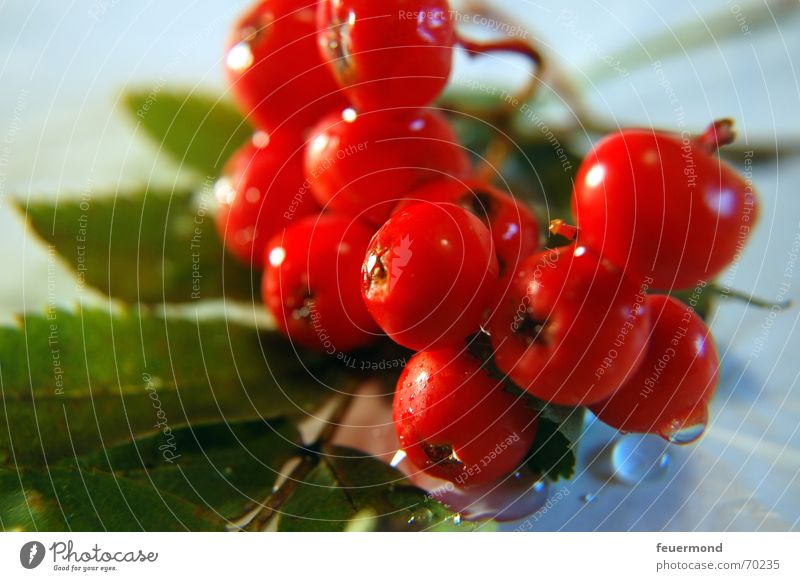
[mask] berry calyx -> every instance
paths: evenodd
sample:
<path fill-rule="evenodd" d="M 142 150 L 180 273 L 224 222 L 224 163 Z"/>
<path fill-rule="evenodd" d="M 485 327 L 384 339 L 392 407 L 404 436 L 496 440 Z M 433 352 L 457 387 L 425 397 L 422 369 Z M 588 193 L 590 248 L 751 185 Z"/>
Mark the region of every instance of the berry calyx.
<path fill-rule="evenodd" d="M 252 140 L 237 151 L 227 163 L 222 176 L 215 185 L 215 195 L 220 206 L 215 223 L 227 249 L 243 263 L 256 267 L 263 266 L 265 248 L 270 239 L 292 223 L 318 211 L 319 207 L 312 195 L 303 185 L 302 142 L 282 136 L 269 137 L 264 133 L 257 133 Z"/>
<path fill-rule="evenodd" d="M 447 0 L 322 0 L 318 12 L 318 42 L 322 57 L 359 112 L 400 107 L 420 107 L 429 104 L 441 93 L 449 78 L 455 34 Z"/>
<path fill-rule="evenodd" d="M 451 176 L 458 178 L 466 177 L 470 169 L 469 158 L 447 121 L 442 115 L 432 110 L 406 110 L 357 113 L 351 108 L 342 112 L 335 112 L 323 118 L 313 131 L 307 144 L 305 158 L 306 178 L 319 202 L 323 207 L 344 215 L 358 218 L 377 227 L 387 219 L 397 202 L 425 183 Z"/>
<path fill-rule="evenodd" d="M 345 106 L 346 100 L 328 69 L 323 63 L 316 46 L 316 3 L 296 0 L 260 0 L 236 22 L 230 34 L 225 51 L 225 73 L 233 94 L 247 117 L 259 127 L 268 131 L 287 125 L 301 131 L 313 124 L 320 116 L 335 107 Z"/>
<path fill-rule="evenodd" d="M 397 343 L 415 350 L 439 347 L 463 345 L 465 337 L 477 331 L 495 294 L 498 281 L 498 265 L 490 232 L 481 220 L 459 206 L 451 204 L 434 204 L 420 203 L 394 215 L 378 231 L 370 242 L 362 270 L 362 294 L 368 309 L 379 326 Z"/>
<path fill-rule="evenodd" d="M 263 300 L 274 317 L 280 330 L 291 340 L 303 346 L 331 354 L 353 350 L 369 343 L 378 330 L 360 298 L 359 275 L 364 253 L 371 237 L 371 231 L 360 223 L 341 217 L 323 215 L 305 218 L 272 239 L 267 248 L 267 266 L 262 284 Z"/>
<path fill-rule="evenodd" d="M 537 250 L 540 243 L 539 225 L 533 214 L 524 204 L 520 203 L 509 194 L 485 182 L 478 180 L 459 181 L 455 180 L 439 180 L 414 191 L 395 208 L 395 214 L 417 203 L 453 203 L 466 209 L 484 222 L 491 232 L 499 263 L 501 277 L 512 274 L 521 260 Z"/>
<path fill-rule="evenodd" d="M 647 285 L 625 274 L 609 262 L 583 246 L 573 245 L 538 253 L 522 261 L 488 326 L 497 366 L 519 386 L 542 400 L 563 405 L 585 405 L 608 398 L 638 366 L 645 349 L 648 329 L 648 312 L 645 305 Z"/>
<path fill-rule="evenodd" d="M 673 298 L 663 295 L 650 295 L 648 301 L 652 324 L 646 354 L 639 369 L 610 398 L 590 407 L 600 420 L 622 431 L 657 434 L 675 443 L 690 443 L 701 436 L 707 423 L 709 402 L 713 396 L 718 381 L 719 359 L 710 331 L 690 307 Z"/>
<path fill-rule="evenodd" d="M 455 349 L 418 352 L 407 364 L 397 384 L 393 406 L 394 425 L 402 447 L 414 465 L 434 476 L 445 479 L 463 487 L 493 482 L 515 471 L 524 459 L 534 440 L 537 426 L 536 412 L 526 407 L 523 401 L 502 390 L 502 383 L 492 378 L 476 359 Z"/>
<path fill-rule="evenodd" d="M 603 139 L 583 162 L 576 178 L 573 205 L 581 235 L 580 242 L 595 249 L 616 264 L 641 276 L 652 276 L 654 287 L 664 289 L 688 288 L 713 278 L 732 262 L 749 235 L 758 218 L 758 206 L 755 192 L 743 177 L 713 154 L 717 147 L 731 141 L 733 136 L 731 122 L 724 120 L 715 124 L 700 138 L 693 140 L 687 136 L 640 129 L 625 130 Z"/>

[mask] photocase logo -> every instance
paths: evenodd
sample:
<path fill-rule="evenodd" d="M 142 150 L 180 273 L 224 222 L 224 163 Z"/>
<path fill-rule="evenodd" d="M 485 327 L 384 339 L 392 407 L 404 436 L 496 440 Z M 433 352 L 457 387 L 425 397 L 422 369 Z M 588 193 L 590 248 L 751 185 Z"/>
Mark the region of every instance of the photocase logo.
<path fill-rule="evenodd" d="M 410 236 L 406 235 L 401 239 L 400 244 L 393 249 L 393 253 L 394 257 L 391 264 L 391 275 L 389 285 L 392 289 L 402 274 L 404 269 L 408 264 L 412 256 Z"/>
<path fill-rule="evenodd" d="M 45 548 L 43 544 L 37 541 L 31 541 L 23 545 L 20 551 L 20 561 L 23 567 L 27 569 L 33 569 L 40 565 L 45 556 Z"/>

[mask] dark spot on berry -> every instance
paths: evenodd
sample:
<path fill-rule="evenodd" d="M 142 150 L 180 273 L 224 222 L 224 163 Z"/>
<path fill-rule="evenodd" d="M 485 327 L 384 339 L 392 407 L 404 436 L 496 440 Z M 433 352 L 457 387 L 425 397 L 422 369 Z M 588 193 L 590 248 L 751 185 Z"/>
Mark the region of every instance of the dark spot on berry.
<path fill-rule="evenodd" d="M 549 340 L 547 330 L 548 322 L 545 320 L 540 320 L 530 316 L 530 314 L 526 314 L 516 329 L 517 334 L 524 336 L 528 345 L 536 344 L 543 345 L 549 345 Z"/>
<path fill-rule="evenodd" d="M 462 463 L 455 453 L 451 445 L 447 444 L 439 444 L 423 443 L 423 450 L 428 459 L 429 463 L 445 468 L 452 467 L 459 467 Z"/>

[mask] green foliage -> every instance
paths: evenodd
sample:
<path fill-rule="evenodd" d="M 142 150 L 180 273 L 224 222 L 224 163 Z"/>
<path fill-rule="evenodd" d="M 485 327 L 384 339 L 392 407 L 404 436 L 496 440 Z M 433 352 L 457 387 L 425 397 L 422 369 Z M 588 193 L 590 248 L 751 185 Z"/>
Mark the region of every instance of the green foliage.
<path fill-rule="evenodd" d="M 192 531 L 204 531 L 221 530 L 224 525 L 220 519 L 179 498 L 161 492 L 154 488 L 106 473 L 68 468 L 51 468 L 0 469 L 0 525 L 4 531 Z"/>
<path fill-rule="evenodd" d="M 48 245 L 52 245 L 75 271 L 80 280 L 108 295 L 132 303 L 183 302 L 224 297 L 250 301 L 257 300 L 260 274 L 240 266 L 231 256 L 225 253 L 211 214 L 213 198 L 206 190 L 194 198 L 189 192 L 169 192 L 147 191 L 113 198 L 60 200 L 57 205 L 47 202 L 18 205 L 18 210 L 26 215 L 30 226 Z"/>
<path fill-rule="evenodd" d="M 553 422 L 544 416 L 540 416 L 538 431 L 530 450 L 526 462 L 527 466 L 537 473 L 545 476 L 553 481 L 557 481 L 561 478 L 570 479 L 574 474 L 577 460 L 576 450 L 582 429 L 584 412 L 582 408 L 578 408 L 566 419 L 560 423 Z"/>
<path fill-rule="evenodd" d="M 378 527 L 382 530 L 412 530 L 436 528 L 452 522 L 452 513 L 421 490 L 410 485 L 402 474 L 376 459 L 343 447 L 324 447 L 319 456 L 319 463 L 297 487 L 290 499 L 282 506 L 279 524 L 280 531 L 341 531 L 353 526 L 364 528 Z"/>
<path fill-rule="evenodd" d="M 160 433 L 116 447 L 95 452 L 79 459 L 78 463 L 82 469 L 108 471 L 119 477 L 124 477 L 168 495 L 178 497 L 225 519 L 233 519 L 241 514 L 245 506 L 262 502 L 271 492 L 282 467 L 299 452 L 300 436 L 293 424 L 283 419 L 244 422 L 207 424 L 176 429 L 167 437 Z M 65 460 L 65 464 L 75 463 L 71 460 Z"/>
<path fill-rule="evenodd" d="M 327 396 L 329 390 L 317 383 L 311 373 L 323 378 L 324 358 L 312 354 L 299 359 L 289 344 L 274 332 L 258 333 L 254 329 L 224 322 L 195 322 L 162 318 L 143 313 L 127 312 L 114 314 L 101 310 L 81 310 L 76 312 L 52 311 L 46 316 L 26 316 L 17 328 L 0 328 L 0 372 L 2 376 L 2 412 L 0 416 L 0 461 L 10 464 L 43 465 L 184 425 L 245 418 L 273 417 L 316 409 Z"/>
<path fill-rule="evenodd" d="M 159 91 L 132 91 L 125 94 L 122 101 L 131 117 L 158 146 L 182 166 L 187 165 L 206 177 L 214 177 L 220 174 L 225 163 L 234 151 L 250 137 L 252 130 L 232 104 L 216 97 L 194 92 L 189 94 L 163 89 Z"/>

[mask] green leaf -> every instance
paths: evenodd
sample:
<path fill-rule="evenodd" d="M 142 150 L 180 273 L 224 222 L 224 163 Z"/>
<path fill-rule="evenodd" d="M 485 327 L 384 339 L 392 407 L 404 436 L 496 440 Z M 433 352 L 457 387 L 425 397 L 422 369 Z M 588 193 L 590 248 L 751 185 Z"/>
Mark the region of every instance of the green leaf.
<path fill-rule="evenodd" d="M 328 390 L 320 384 L 326 370 L 324 356 L 294 351 L 292 346 L 275 332 L 259 333 L 251 328 L 230 323 L 167 319 L 147 314 L 127 312 L 112 314 L 102 310 L 80 310 L 74 313 L 55 310 L 44 316 L 26 316 L 17 328 L 0 328 L 0 462 L 24 465 L 50 464 L 137 438 L 204 422 L 296 415 L 316 409 L 327 396 Z"/>
<path fill-rule="evenodd" d="M 545 226 L 548 221 L 557 218 L 572 222 L 571 201 L 574 179 L 582 158 L 572 151 L 567 144 L 560 141 L 562 136 L 553 136 L 550 141 L 544 134 L 541 140 L 521 142 L 506 166 L 504 175 L 512 186 L 515 194 L 530 199 L 539 211 L 538 215 Z"/>
<path fill-rule="evenodd" d="M 96 452 L 79 460 L 80 466 L 85 469 L 108 471 L 183 499 L 227 519 L 232 519 L 242 514 L 245 506 L 263 501 L 270 493 L 283 465 L 298 452 L 299 434 L 292 424 L 285 420 L 277 420 L 211 424 L 183 428 L 134 441 L 128 444 Z"/>
<path fill-rule="evenodd" d="M 431 530 L 452 525 L 453 513 L 421 490 L 410 485 L 401 473 L 376 459 L 343 447 L 326 447 L 321 451 L 318 464 L 297 487 L 282 508 L 278 527 L 279 531 L 336 531 L 360 529 L 399 530 Z"/>
<path fill-rule="evenodd" d="M 576 453 L 577 445 L 582 431 L 584 412 L 584 408 L 575 408 L 567 418 L 560 422 L 554 422 L 544 413 L 540 416 L 537 434 L 529 452 L 526 462 L 527 466 L 535 472 L 546 476 L 552 481 L 556 481 L 562 478 L 568 479 L 573 476 L 577 460 Z"/>
<path fill-rule="evenodd" d="M 139 127 L 179 164 L 189 166 L 208 177 L 218 176 L 230 155 L 251 136 L 252 130 L 232 104 L 213 96 L 196 93 L 187 93 L 163 89 L 159 91 L 132 91 L 125 94 L 123 100 L 125 107 Z"/>
<path fill-rule="evenodd" d="M 204 513 L 188 502 L 157 489 L 106 473 L 70 468 L 37 469 L 0 469 L 0 528 L 5 531 L 182 531 L 222 531 L 225 524 L 221 519 Z"/>
<path fill-rule="evenodd" d="M 85 283 L 110 296 L 132 303 L 182 302 L 227 297 L 252 301 L 258 296 L 259 274 L 241 266 L 225 253 L 211 214 L 212 196 L 205 191 L 195 199 L 187 192 L 142 192 L 135 195 L 96 199 L 89 198 L 62 200 L 55 205 L 45 202 L 17 205 L 34 231 L 60 254 L 76 272 L 80 283 Z"/>

